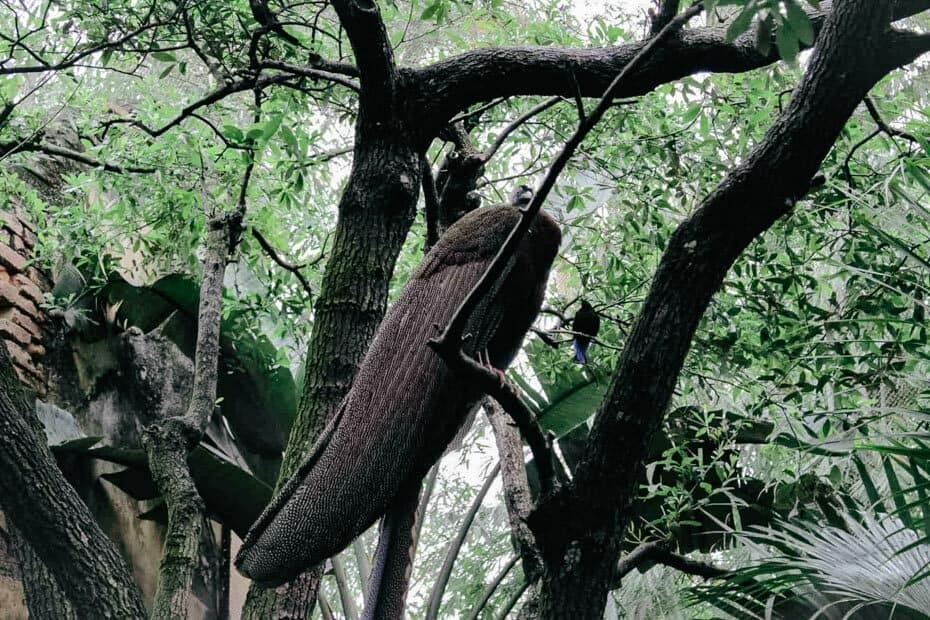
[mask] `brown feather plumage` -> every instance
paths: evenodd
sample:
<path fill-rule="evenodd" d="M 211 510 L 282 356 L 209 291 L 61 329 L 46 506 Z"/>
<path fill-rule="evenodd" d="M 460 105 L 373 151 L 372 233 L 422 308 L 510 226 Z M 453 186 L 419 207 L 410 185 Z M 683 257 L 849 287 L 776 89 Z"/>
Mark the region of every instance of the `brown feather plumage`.
<path fill-rule="evenodd" d="M 449 229 L 422 262 L 382 323 L 343 403 L 311 454 L 252 527 L 235 562 L 241 572 L 262 584 L 277 585 L 340 551 L 384 513 L 390 502 L 401 492 L 419 483 L 480 399 L 481 393 L 451 373 L 427 343 L 446 322 L 486 269 L 520 216 L 517 208 L 499 207 L 473 211 Z M 516 252 L 500 285 L 476 310 L 468 327 L 467 352 L 486 351 L 493 366 L 502 370 L 510 364 L 541 305 L 549 269 L 558 249 L 561 234 L 555 221 L 541 212 Z"/>

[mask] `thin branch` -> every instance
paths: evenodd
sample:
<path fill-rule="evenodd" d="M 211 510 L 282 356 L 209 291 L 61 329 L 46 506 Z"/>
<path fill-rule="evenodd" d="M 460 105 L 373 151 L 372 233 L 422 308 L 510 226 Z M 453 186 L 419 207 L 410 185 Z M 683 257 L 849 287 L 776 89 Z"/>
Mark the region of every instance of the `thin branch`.
<path fill-rule="evenodd" d="M 506 97 L 502 97 L 493 100 L 470 111 L 461 114 L 451 119 L 448 124 L 452 125 L 461 122 L 484 113 L 484 112 L 493 108 L 503 103 L 509 99 Z"/>
<path fill-rule="evenodd" d="M 530 583 L 526 580 L 504 604 L 496 617 L 499 620 L 504 620 L 509 617 L 510 613 L 522 597 L 523 595 L 529 587 Z"/>
<path fill-rule="evenodd" d="M 618 588 L 622 579 L 633 570 L 639 568 L 648 563 L 656 563 L 668 566 L 684 573 L 701 577 L 706 579 L 726 577 L 732 574 L 731 570 L 723 569 L 706 562 L 691 559 L 668 550 L 667 543 L 661 542 L 651 542 L 641 544 L 619 561 L 617 567 L 615 576 L 614 587 Z"/>
<path fill-rule="evenodd" d="M 307 265 L 298 265 L 291 262 L 282 257 L 259 231 L 253 227 L 252 234 L 262 248 L 271 259 L 281 267 L 290 272 L 298 279 L 306 293 L 311 297 L 313 294 L 313 290 L 308 281 L 301 271 Z"/>
<path fill-rule="evenodd" d="M 129 125 L 139 129 L 151 137 L 155 138 L 159 137 L 171 129 L 179 125 L 201 108 L 218 102 L 230 95 L 240 92 L 256 89 L 260 89 L 273 85 L 284 84 L 295 77 L 291 75 L 280 74 L 263 78 L 251 78 L 228 83 L 196 101 L 188 105 L 176 116 L 161 127 L 153 128 L 135 119 L 116 119 L 102 123 L 104 127 L 120 124 Z"/>
<path fill-rule="evenodd" d="M 437 620 L 443 595 L 451 575 L 452 569 L 471 526 L 480 507 L 491 486 L 499 474 L 501 467 L 498 463 L 487 476 L 483 485 L 474 498 L 468 511 L 462 521 L 456 535 L 449 544 L 441 567 L 430 595 L 427 610 L 424 616 L 425 620 Z"/>
<path fill-rule="evenodd" d="M 26 46 L 20 42 L 19 46 L 36 59 L 39 64 L 33 65 L 16 66 L 9 68 L 4 67 L 0 68 L 0 75 L 24 74 L 61 71 L 72 67 L 85 58 L 108 49 L 115 50 L 146 31 L 174 24 L 177 17 L 177 10 L 170 18 L 166 20 L 143 25 L 129 32 L 124 36 L 112 41 L 107 41 L 83 48 L 78 54 L 56 63 L 47 62 Z"/>
<path fill-rule="evenodd" d="M 523 124 L 540 113 L 562 101 L 562 97 L 552 97 L 531 109 L 509 124 L 498 136 L 495 141 L 484 154 L 485 161 L 489 161 L 496 153 L 503 144 L 509 135 Z"/>
<path fill-rule="evenodd" d="M 355 92 L 359 92 L 360 88 L 359 84 L 342 76 L 335 73 L 319 69 L 297 65 L 281 61 L 269 60 L 265 60 L 257 65 L 259 69 L 273 69 L 304 77 L 324 80 L 341 85 Z"/>
<path fill-rule="evenodd" d="M 896 129 L 888 125 L 881 116 L 874 103 L 871 97 L 867 96 L 863 99 L 866 107 L 879 129 L 891 137 L 900 137 L 917 144 L 921 143 L 914 135 L 904 131 Z"/>
<path fill-rule="evenodd" d="M 18 152 L 40 152 L 51 156 L 60 157 L 96 168 L 104 171 L 122 174 L 126 173 L 149 174 L 157 172 L 157 168 L 134 166 L 123 166 L 107 162 L 100 161 L 73 150 L 50 144 L 34 141 L 17 143 L 11 142 L 0 144 L 0 158 Z"/>
<path fill-rule="evenodd" d="M 509 573 L 516 565 L 520 558 L 515 555 L 507 562 L 498 574 L 487 586 L 481 595 L 466 620 L 477 620 L 494 593 Z"/>

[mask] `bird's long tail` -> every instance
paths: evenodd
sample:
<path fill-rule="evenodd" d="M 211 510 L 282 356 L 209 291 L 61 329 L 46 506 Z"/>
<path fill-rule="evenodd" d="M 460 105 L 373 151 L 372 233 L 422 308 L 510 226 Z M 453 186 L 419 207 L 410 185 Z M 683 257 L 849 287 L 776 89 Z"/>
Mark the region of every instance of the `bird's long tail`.
<path fill-rule="evenodd" d="M 580 342 L 577 338 L 573 340 L 574 355 L 574 359 L 577 363 L 582 364 L 587 364 L 587 354 L 588 344 Z"/>

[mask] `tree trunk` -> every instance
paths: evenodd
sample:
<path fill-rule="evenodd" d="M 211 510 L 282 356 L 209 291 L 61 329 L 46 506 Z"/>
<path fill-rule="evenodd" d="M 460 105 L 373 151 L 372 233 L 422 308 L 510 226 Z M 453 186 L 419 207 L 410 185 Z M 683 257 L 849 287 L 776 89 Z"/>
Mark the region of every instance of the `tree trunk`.
<path fill-rule="evenodd" d="M 360 127 L 352 172 L 340 204 L 334 242 L 316 304 L 313 331 L 308 349 L 304 386 L 279 477 L 278 488 L 292 475 L 351 386 L 359 365 L 386 310 L 389 286 L 396 260 L 414 218 L 420 178 L 419 156 L 406 141 L 407 132 L 401 129 L 386 137 L 370 131 L 363 135 Z M 243 613 L 243 619 L 259 620 L 270 617 L 293 619 L 308 617 L 313 608 L 319 583 L 319 568 L 309 570 L 295 581 L 275 589 L 262 589 L 254 585 L 250 587 Z"/>
<path fill-rule="evenodd" d="M 43 431 L 16 378 L 5 346 L 0 346 L 0 501 L 9 523 L 16 527 L 39 557 L 65 593 L 78 617 L 126 619 L 146 617 L 141 595 L 125 562 L 111 541 L 105 536 L 76 492 L 64 478 L 46 445 Z"/>
<path fill-rule="evenodd" d="M 9 527 L 15 555 L 20 566 L 21 579 L 30 620 L 77 620 L 77 616 L 67 598 L 39 557 L 32 549 L 18 530 L 14 527 Z"/>
<path fill-rule="evenodd" d="M 818 40 L 818 47 L 788 109 L 777 120 L 752 154 L 724 180 L 694 215 L 677 229 L 666 249 L 642 311 L 632 331 L 588 441 L 585 458 L 578 466 L 573 484 L 539 509 L 530 520 L 545 559 L 539 603 L 541 618 L 601 618 L 641 470 L 648 455 L 648 447 L 661 422 L 694 333 L 705 310 L 732 264 L 746 246 L 792 208 L 806 192 L 816 171 L 858 103 L 883 75 L 914 58 L 921 46 L 909 43 L 908 36 L 888 31 L 890 4 L 865 0 L 837 2 Z"/>

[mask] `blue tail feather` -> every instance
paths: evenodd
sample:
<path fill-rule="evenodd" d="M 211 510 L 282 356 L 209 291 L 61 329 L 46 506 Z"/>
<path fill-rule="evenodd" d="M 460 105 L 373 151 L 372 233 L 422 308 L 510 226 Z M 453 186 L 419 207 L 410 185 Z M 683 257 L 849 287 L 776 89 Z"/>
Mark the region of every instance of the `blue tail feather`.
<path fill-rule="evenodd" d="M 574 358 L 577 363 L 582 364 L 587 364 L 587 355 L 588 343 L 582 343 L 576 338 L 573 342 L 574 354 Z"/>

